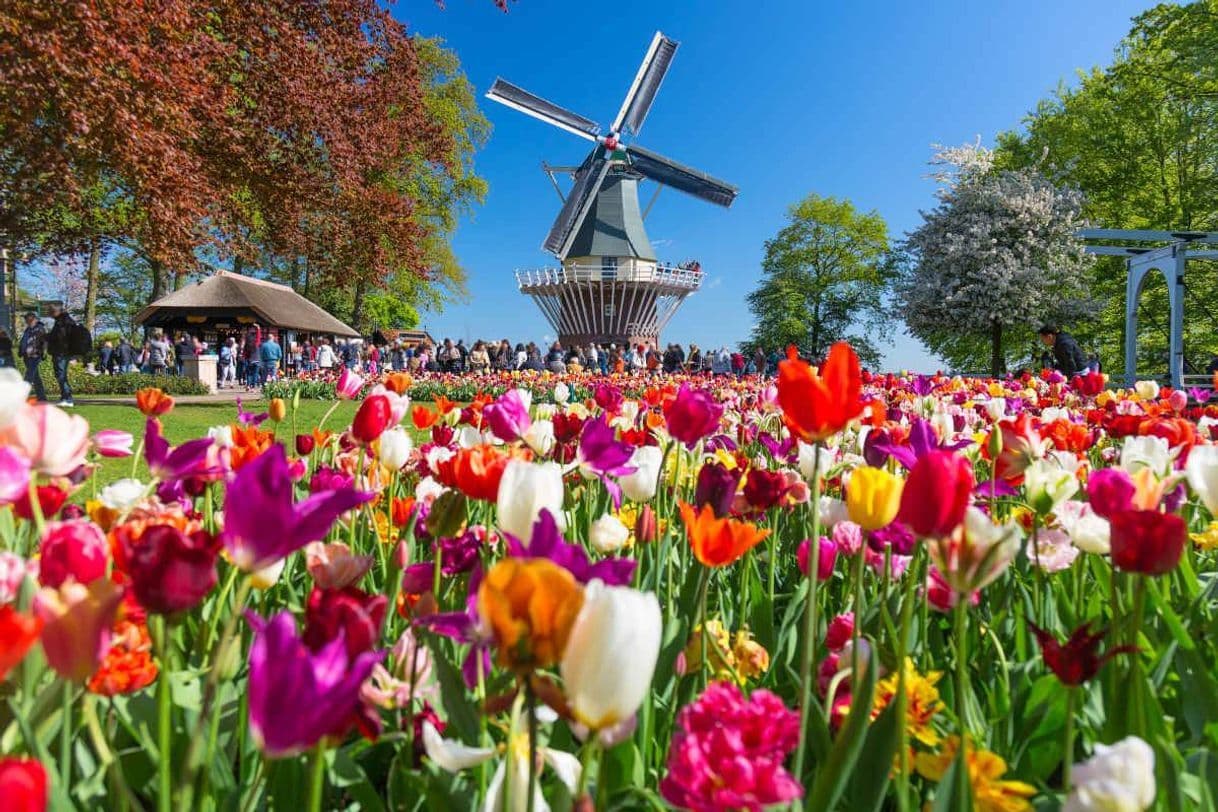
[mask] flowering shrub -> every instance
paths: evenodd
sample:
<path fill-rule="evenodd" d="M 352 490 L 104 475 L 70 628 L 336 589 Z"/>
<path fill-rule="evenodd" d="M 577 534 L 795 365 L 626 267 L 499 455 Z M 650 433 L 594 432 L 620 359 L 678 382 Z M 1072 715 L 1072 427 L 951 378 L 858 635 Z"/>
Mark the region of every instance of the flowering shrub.
<path fill-rule="evenodd" d="M 819 368 L 789 356 L 775 380 L 531 374 L 467 378 L 351 375 L 279 385 L 359 401 L 351 425 L 296 425 L 290 397 L 173 447 L 162 427 L 175 419 L 172 395 L 147 389 L 136 396 L 147 425 L 138 439 L 28 399 L 27 384 L 0 370 L 0 678 L 6 698 L 0 790 L 5 809 L 45 809 L 52 798 L 82 808 L 396 808 L 757 810 L 787 804 L 813 810 L 1212 809 L 1216 784 L 1218 501 L 1218 411 L 1204 391 L 1108 390 L 1096 375 L 1067 381 L 1053 374 L 1006 380 L 867 374 L 843 344 Z M 150 476 L 96 487 L 92 475 L 100 457 L 142 456 Z"/>

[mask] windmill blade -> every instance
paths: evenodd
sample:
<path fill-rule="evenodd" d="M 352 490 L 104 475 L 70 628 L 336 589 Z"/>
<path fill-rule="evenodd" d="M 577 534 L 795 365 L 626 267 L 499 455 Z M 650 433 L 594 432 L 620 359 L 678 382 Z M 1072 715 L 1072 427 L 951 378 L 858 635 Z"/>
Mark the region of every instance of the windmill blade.
<path fill-rule="evenodd" d="M 542 247 L 563 259 L 580 225 L 590 209 L 611 166 L 611 162 L 606 157 L 603 150 L 598 149 L 591 155 L 577 173 L 575 182 Z"/>
<path fill-rule="evenodd" d="M 738 188 L 700 171 L 683 165 L 656 153 L 634 145 L 626 146 L 632 169 L 650 179 L 698 198 L 725 207 L 730 207 L 738 193 Z"/>
<path fill-rule="evenodd" d="M 623 127 L 637 135 L 651 107 L 660 86 L 670 66 L 679 43 L 657 31 L 612 127 L 612 133 L 621 132 Z"/>
<path fill-rule="evenodd" d="M 498 77 L 486 94 L 486 97 L 540 120 L 592 141 L 596 141 L 601 128 L 595 122 L 579 115 L 510 83 Z"/>

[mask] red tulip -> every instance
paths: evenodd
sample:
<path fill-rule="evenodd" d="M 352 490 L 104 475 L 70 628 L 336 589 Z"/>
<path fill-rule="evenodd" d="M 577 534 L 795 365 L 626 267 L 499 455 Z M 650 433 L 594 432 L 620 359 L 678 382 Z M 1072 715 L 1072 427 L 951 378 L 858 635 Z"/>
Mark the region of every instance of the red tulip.
<path fill-rule="evenodd" d="M 370 595 L 355 587 L 350 586 L 342 589 L 323 589 L 315 587 L 310 594 L 306 606 L 303 642 L 312 652 L 317 652 L 342 634 L 348 657 L 352 659 L 372 649 L 379 640 L 389 599 L 383 595 Z"/>
<path fill-rule="evenodd" d="M 857 356 L 848 343 L 838 341 L 830 350 L 825 362 L 818 372 L 814 372 L 808 363 L 799 359 L 794 346 L 788 348 L 788 359 L 780 362 L 777 386 L 779 403 L 786 424 L 793 434 L 806 442 L 821 441 L 840 431 L 862 412 L 861 391 L 861 373 Z"/>
<path fill-rule="evenodd" d="M 67 492 L 55 485 L 41 485 L 37 487 L 38 500 L 43 518 L 49 518 L 56 515 L 68 497 Z M 33 519 L 32 504 L 27 490 L 19 496 L 13 504 L 14 513 L 17 517 L 28 521 Z"/>
<path fill-rule="evenodd" d="M 819 541 L 818 550 L 819 554 L 817 574 L 819 581 L 827 581 L 832 578 L 838 553 L 838 546 L 828 539 L 822 537 Z M 808 576 L 810 562 L 809 558 L 811 539 L 803 539 L 797 549 L 797 563 L 799 570 L 804 577 Z"/>
<path fill-rule="evenodd" d="M 355 440 L 365 445 L 374 442 L 389 427 L 392 421 L 392 405 L 386 396 L 378 394 L 369 396 L 361 404 L 352 422 L 351 433 Z"/>
<path fill-rule="evenodd" d="M 1187 539 L 1187 526 L 1182 518 L 1174 514 L 1166 514 L 1155 511 L 1127 510 L 1110 516 L 1110 542 L 1112 563 L 1115 569 L 1149 575 L 1160 575 L 1173 571 L 1180 561 Z"/>
<path fill-rule="evenodd" d="M 307 456 L 313 451 L 316 445 L 316 440 L 312 434 L 297 434 L 295 437 L 295 449 L 297 454 L 302 457 Z"/>
<path fill-rule="evenodd" d="M 146 610 L 155 614 L 171 614 L 193 608 L 213 589 L 217 581 L 216 560 L 220 546 L 219 540 L 202 530 L 187 534 L 170 525 L 153 525 L 148 527 L 134 540 L 124 535 L 122 541 L 122 555 L 135 598 Z"/>
<path fill-rule="evenodd" d="M 1064 644 L 1060 643 L 1048 632 L 1032 624 L 1028 624 L 1040 645 L 1045 663 L 1064 685 L 1077 686 L 1095 677 L 1103 665 L 1118 654 L 1137 651 L 1136 646 L 1128 645 L 1112 648 L 1100 656 L 1098 647 L 1107 630 L 1091 631 L 1089 622 L 1073 630 Z"/>
<path fill-rule="evenodd" d="M 57 588 L 70 577 L 83 584 L 87 584 L 105 575 L 108 562 L 108 546 L 104 535 L 98 526 L 87 520 L 50 522 L 40 545 L 39 580 L 41 585 Z"/>
<path fill-rule="evenodd" d="M 788 489 L 787 480 L 781 472 L 773 472 L 758 468 L 751 468 L 747 474 L 743 490 L 743 495 L 750 508 L 759 511 L 765 511 L 779 504 Z"/>
<path fill-rule="evenodd" d="M 970 503 L 975 481 L 971 462 L 966 458 L 945 450 L 934 450 L 922 456 L 915 464 L 903 488 L 898 518 L 912 528 L 917 535 L 925 537 L 944 537 L 952 533 L 963 521 L 965 513 Z"/>
<path fill-rule="evenodd" d="M 48 784 L 47 774 L 42 764 L 37 759 L 7 756 L 0 759 L 0 798 L 4 801 L 3 808 L 8 812 L 44 812 L 48 807 Z"/>
<path fill-rule="evenodd" d="M 11 605 L 0 606 L 0 681 L 4 680 L 10 670 L 21 662 L 28 650 L 38 640 L 43 624 L 37 616 L 23 614 L 17 611 Z"/>
<path fill-rule="evenodd" d="M 663 404 L 663 411 L 669 434 L 675 439 L 692 449 L 700 440 L 714 432 L 717 429 L 725 408 L 717 402 L 711 394 L 705 391 L 692 389 L 683 383 L 675 396 Z"/>

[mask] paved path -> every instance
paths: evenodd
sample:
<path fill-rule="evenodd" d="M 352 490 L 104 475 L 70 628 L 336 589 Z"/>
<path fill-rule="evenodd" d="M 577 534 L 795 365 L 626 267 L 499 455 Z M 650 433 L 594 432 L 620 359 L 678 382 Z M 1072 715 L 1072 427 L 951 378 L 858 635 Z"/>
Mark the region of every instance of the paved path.
<path fill-rule="evenodd" d="M 246 402 L 256 402 L 262 399 L 261 391 L 254 390 L 247 390 L 243 387 L 236 389 L 225 389 L 218 392 L 206 395 L 173 395 L 175 403 L 182 405 L 204 405 L 234 403 L 239 398 Z M 85 395 L 75 397 L 75 403 L 79 405 L 126 405 L 134 407 L 136 403 L 134 396 L 92 396 Z"/>

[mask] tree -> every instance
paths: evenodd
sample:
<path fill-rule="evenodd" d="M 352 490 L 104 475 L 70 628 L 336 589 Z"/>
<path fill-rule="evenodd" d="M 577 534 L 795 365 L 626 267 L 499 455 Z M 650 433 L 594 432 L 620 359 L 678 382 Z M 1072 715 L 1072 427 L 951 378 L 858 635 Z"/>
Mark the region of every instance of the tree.
<path fill-rule="evenodd" d="M 761 283 L 748 296 L 749 307 L 757 321 L 745 349 L 762 348 L 772 352 L 794 344 L 807 357 L 822 358 L 834 341 L 849 339 L 865 363 L 876 364 L 880 356 L 871 338 L 882 317 L 881 298 L 885 287 L 888 246 L 887 226 L 878 212 L 859 212 L 849 200 L 811 195 L 789 208 L 786 225 L 765 244 Z"/>
<path fill-rule="evenodd" d="M 1175 230 L 1218 230 L 1218 2 L 1207 0 L 1181 5 L 1162 3 L 1135 18 L 1129 35 L 1119 44 L 1112 65 L 1081 73 L 1075 87 L 1062 87 L 1037 105 L 1024 120 L 1022 131 L 1000 134 L 996 156 L 998 167 L 1014 169 L 1046 165 L 1063 181 L 1078 187 L 1085 194 L 1084 215 L 1092 225 L 1112 228 Z M 1099 347 L 1110 371 L 1122 371 L 1126 273 L 1121 259 L 1101 258 L 1094 266 L 1087 282 L 1103 307 L 1091 322 L 1079 325 L 1079 335 Z M 1190 262 L 1185 332 L 1186 366 L 1203 372 L 1213 345 L 1215 318 L 1211 304 L 1218 296 L 1218 269 L 1214 263 Z M 1163 367 L 1167 352 L 1167 289 L 1156 282 L 1143 296 L 1142 347 Z"/>
<path fill-rule="evenodd" d="M 1005 372 L 1011 339 L 1026 341 L 1039 323 L 1051 320 L 1069 324 L 1092 308 L 1085 282 L 1092 260 L 1075 234 L 1080 225 L 1081 196 L 1076 190 L 1058 187 L 1036 169 L 1000 170 L 993 168 L 991 151 L 975 146 L 938 151 L 933 162 L 943 168 L 937 208 L 922 214 L 923 222 L 905 241 L 912 258 L 894 287 L 897 309 L 912 334 L 956 367 L 977 369 L 988 351 L 990 372 L 996 376 Z"/>

